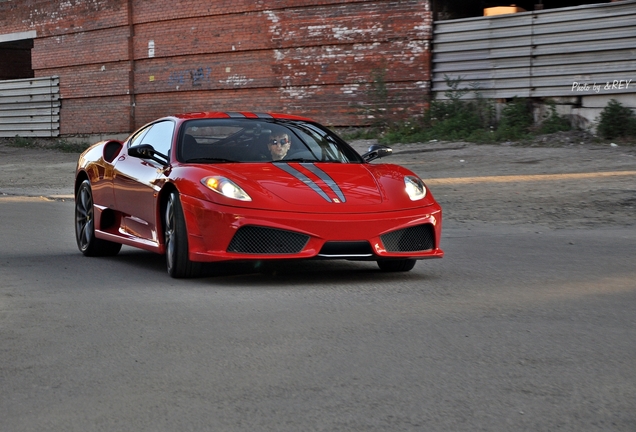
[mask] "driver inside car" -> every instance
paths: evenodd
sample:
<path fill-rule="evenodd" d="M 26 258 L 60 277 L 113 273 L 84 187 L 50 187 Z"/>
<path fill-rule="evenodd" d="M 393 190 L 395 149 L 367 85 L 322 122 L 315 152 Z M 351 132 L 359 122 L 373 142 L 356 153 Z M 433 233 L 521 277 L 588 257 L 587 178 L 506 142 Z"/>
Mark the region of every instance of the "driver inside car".
<path fill-rule="evenodd" d="M 291 143 L 290 139 L 288 135 L 284 133 L 279 133 L 270 135 L 268 146 L 269 150 L 274 161 L 281 160 L 286 156 L 290 148 Z"/>

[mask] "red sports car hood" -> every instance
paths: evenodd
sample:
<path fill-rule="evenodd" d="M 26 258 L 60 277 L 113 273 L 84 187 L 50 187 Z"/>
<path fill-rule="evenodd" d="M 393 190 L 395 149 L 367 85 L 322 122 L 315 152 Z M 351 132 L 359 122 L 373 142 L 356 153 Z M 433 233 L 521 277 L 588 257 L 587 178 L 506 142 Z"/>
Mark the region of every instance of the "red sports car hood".
<path fill-rule="evenodd" d="M 292 204 L 307 206 L 322 206 L 326 204 L 346 204 L 350 206 L 369 205 L 377 205 L 383 201 L 378 185 L 372 174 L 361 164 L 319 163 L 273 163 L 266 166 L 252 166 L 256 172 L 248 173 L 241 169 L 242 174 L 258 183 L 264 189 Z"/>
<path fill-rule="evenodd" d="M 268 163 L 214 164 L 212 171 L 217 175 L 223 175 L 235 182 L 253 199 L 248 202 L 220 198 L 216 195 L 211 196 L 220 199 L 227 205 L 283 211 L 330 213 L 385 212 L 425 206 L 436 203 L 429 192 L 424 199 L 417 201 L 410 200 L 405 190 L 404 176 L 416 174 L 401 166 L 388 164 L 320 163 L 275 162 Z M 211 174 L 210 166 L 199 165 L 197 169 L 201 174 L 190 173 L 188 177 L 199 179 Z"/>
<path fill-rule="evenodd" d="M 195 196 L 203 192 L 202 199 L 208 199 L 226 205 L 267 210 L 288 211 L 314 213 L 353 213 L 386 212 L 428 206 L 436 202 L 429 191 L 423 199 L 414 202 L 407 196 L 403 177 L 416 175 L 411 171 L 398 165 L 385 164 L 330 163 L 270 162 L 268 163 L 234 163 L 208 165 L 204 164 L 178 168 L 170 175 L 180 184 L 179 189 L 184 193 Z M 229 199 L 209 191 L 199 181 L 208 175 L 222 175 L 233 181 L 253 199 L 248 202 Z"/>

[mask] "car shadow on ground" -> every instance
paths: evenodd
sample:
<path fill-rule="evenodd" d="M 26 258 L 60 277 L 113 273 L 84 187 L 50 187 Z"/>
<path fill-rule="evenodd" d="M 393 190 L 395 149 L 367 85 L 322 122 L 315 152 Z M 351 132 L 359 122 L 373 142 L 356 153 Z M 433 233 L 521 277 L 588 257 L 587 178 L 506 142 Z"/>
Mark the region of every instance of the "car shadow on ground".
<path fill-rule="evenodd" d="M 438 264 L 431 267 L 431 263 L 439 260 L 419 260 L 414 269 L 408 272 L 382 272 L 374 261 L 324 260 L 320 259 L 205 263 L 200 277 L 189 279 L 173 279 L 167 274 L 165 256 L 130 247 L 124 246 L 118 255 L 110 257 L 86 257 L 68 244 L 69 248 L 51 253 L 27 254 L 4 254 L 0 270 L 6 269 L 16 271 L 25 267 L 31 269 L 28 274 L 36 281 L 57 281 L 83 280 L 87 283 L 102 283 L 113 286 L 130 281 L 139 280 L 154 284 L 164 281 L 185 285 L 237 285 L 243 287 L 311 286 L 352 284 L 359 285 L 389 284 L 393 282 L 425 282 L 442 278 Z"/>
<path fill-rule="evenodd" d="M 70 281 L 82 281 L 86 284 L 98 283 L 106 287 L 121 287 L 141 281 L 144 285 L 169 285 L 206 287 L 233 286 L 238 288 L 261 287 L 266 288 L 297 287 L 386 286 L 398 283 L 430 282 L 442 278 L 439 267 L 430 266 L 430 261 L 419 262 L 411 272 L 382 272 L 374 261 L 316 260 L 300 260 L 209 263 L 204 265 L 202 274 L 198 278 L 186 279 L 173 279 L 167 274 L 165 257 L 151 252 L 126 247 L 115 257 L 85 257 L 78 251 L 68 251 L 63 253 L 32 255 L 6 255 L 0 267 L 17 271 L 24 266 L 30 269 L 29 274 L 35 284 L 52 283 L 53 288 L 61 283 L 74 284 Z"/>
<path fill-rule="evenodd" d="M 422 281 L 435 278 L 433 274 L 422 270 L 424 264 L 418 263 L 411 272 L 382 272 L 374 261 L 355 261 L 310 259 L 303 260 L 250 261 L 238 262 L 204 263 L 200 276 L 189 280 L 205 284 L 227 283 L 231 280 L 233 284 L 239 283 L 243 286 L 269 286 L 292 285 L 313 285 L 354 282 L 358 284 L 363 283 L 379 283 L 405 279 Z M 146 251 L 124 248 L 117 257 L 107 258 L 113 265 L 116 261 L 128 267 L 133 267 L 150 271 L 159 275 L 163 274 L 168 278 L 166 271 L 165 257 Z"/>

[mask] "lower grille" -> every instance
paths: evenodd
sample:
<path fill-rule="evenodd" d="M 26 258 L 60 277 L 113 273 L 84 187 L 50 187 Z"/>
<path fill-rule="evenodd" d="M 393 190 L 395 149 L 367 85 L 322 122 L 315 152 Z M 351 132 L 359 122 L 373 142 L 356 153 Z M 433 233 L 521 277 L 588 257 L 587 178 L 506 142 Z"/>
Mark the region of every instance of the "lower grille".
<path fill-rule="evenodd" d="M 381 236 L 385 249 L 389 252 L 413 252 L 430 250 L 434 248 L 434 230 L 431 224 L 420 225 L 390 232 Z"/>
<path fill-rule="evenodd" d="M 252 254 L 293 254 L 301 252 L 309 240 L 309 236 L 294 232 L 271 228 L 256 226 L 245 226 L 240 228 L 233 237 L 227 250 L 229 252 Z"/>
<path fill-rule="evenodd" d="M 345 257 L 349 256 L 353 257 L 370 256 L 374 254 L 368 241 L 329 241 L 324 244 L 318 255 L 324 257 Z"/>

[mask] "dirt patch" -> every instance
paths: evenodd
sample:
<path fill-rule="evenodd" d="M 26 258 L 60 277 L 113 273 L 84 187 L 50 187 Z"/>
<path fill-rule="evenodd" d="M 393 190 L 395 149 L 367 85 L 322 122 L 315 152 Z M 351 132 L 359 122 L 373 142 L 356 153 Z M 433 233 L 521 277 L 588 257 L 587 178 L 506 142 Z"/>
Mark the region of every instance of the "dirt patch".
<path fill-rule="evenodd" d="M 636 175 L 588 176 L 583 178 L 555 176 L 533 180 L 526 177 L 514 177 L 550 174 L 597 173 L 636 171 L 636 147 L 630 145 L 592 142 L 575 133 L 560 133 L 538 138 L 535 142 L 484 145 L 456 142 L 439 142 L 393 145 L 394 155 L 373 163 L 394 163 L 408 167 L 430 183 L 428 187 L 443 207 L 445 220 L 461 224 L 484 221 L 500 224 L 530 224 L 542 228 L 576 228 L 610 226 L 634 226 L 636 210 Z M 15 148 L 0 142 L 0 196 L 40 196 L 55 197 L 72 195 L 74 174 L 78 153 L 66 153 L 52 150 L 43 145 L 36 148 Z M 497 181 L 453 182 L 452 179 L 483 176 L 512 176 L 508 182 Z M 351 144 L 363 154 L 375 140 L 354 140 Z M 451 179 L 446 182 L 435 181 L 441 179 Z"/>
<path fill-rule="evenodd" d="M 45 146 L 34 148 L 11 147 L 4 143 L 0 143 L 0 195 L 48 196 L 73 193 L 74 173 L 79 153 L 67 153 L 49 149 Z"/>

